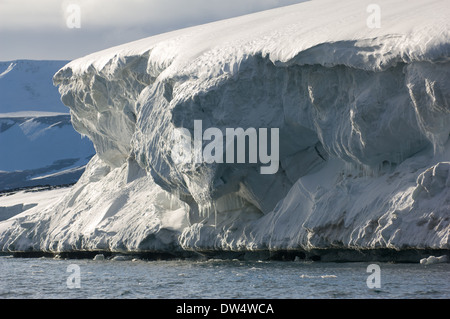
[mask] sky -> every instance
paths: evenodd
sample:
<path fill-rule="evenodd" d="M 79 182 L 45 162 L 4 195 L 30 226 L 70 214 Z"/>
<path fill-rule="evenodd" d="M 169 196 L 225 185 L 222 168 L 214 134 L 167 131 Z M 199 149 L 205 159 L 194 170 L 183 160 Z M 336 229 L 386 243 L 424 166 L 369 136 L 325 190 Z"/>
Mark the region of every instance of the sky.
<path fill-rule="evenodd" d="M 303 0 L 0 0 L 0 61 L 7 61 L 19 59 L 50 60 L 71 60 L 107 48 L 165 32 L 283 6 L 290 5 L 301 2 Z"/>

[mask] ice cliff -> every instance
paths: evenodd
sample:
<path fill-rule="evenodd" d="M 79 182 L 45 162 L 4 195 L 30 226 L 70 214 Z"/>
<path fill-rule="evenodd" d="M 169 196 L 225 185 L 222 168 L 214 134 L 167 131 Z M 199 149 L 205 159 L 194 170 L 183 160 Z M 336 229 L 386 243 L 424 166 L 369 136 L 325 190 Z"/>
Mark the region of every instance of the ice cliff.
<path fill-rule="evenodd" d="M 33 208 L 0 223 L 0 244 L 3 250 L 17 251 L 30 250 L 56 251 L 90 250 L 182 252 L 308 250 L 317 249 L 449 249 L 450 215 L 450 8 L 446 1 L 376 1 L 381 11 L 379 28 L 370 26 L 369 1 L 345 1 L 317 0 L 159 35 L 92 54 L 67 64 L 54 77 L 64 104 L 70 107 L 74 129 L 93 140 L 97 154 L 91 161 L 82 177 L 66 196 L 46 208 Z M 177 127 L 194 131 L 194 120 L 202 120 L 204 128 L 279 128 L 280 165 L 276 174 L 261 175 L 259 164 L 193 163 L 177 164 L 172 151 L 182 142 L 172 136 Z"/>

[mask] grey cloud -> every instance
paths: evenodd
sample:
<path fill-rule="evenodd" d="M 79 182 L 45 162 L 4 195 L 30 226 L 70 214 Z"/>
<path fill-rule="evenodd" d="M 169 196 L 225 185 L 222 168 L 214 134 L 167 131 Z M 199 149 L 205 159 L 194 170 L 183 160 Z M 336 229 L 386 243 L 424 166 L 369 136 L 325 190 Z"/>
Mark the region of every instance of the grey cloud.
<path fill-rule="evenodd" d="M 2 46 L 0 53 L 0 61 L 22 58 L 37 59 L 71 59 L 82 56 L 95 51 L 153 35 L 182 28 L 237 16 L 273 8 L 302 2 L 302 0 L 152 0 L 45 0 L 0 0 L 0 42 Z M 80 7 L 81 29 L 67 29 L 66 20 L 69 13 L 65 10 L 69 4 L 76 4 Z"/>

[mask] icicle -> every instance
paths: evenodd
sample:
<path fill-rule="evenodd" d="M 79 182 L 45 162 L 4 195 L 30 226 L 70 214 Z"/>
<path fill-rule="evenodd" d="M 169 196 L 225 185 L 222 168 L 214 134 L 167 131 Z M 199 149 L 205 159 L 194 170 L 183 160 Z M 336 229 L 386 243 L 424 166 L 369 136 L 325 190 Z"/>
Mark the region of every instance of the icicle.
<path fill-rule="evenodd" d="M 170 197 L 170 210 L 174 210 L 175 209 L 173 208 L 178 206 L 178 202 L 180 197 L 180 193 L 179 189 L 174 189 Z"/>
<path fill-rule="evenodd" d="M 214 211 L 214 227 L 216 230 L 217 224 L 217 212 L 216 203 L 214 200 L 212 203 L 212 208 Z"/>

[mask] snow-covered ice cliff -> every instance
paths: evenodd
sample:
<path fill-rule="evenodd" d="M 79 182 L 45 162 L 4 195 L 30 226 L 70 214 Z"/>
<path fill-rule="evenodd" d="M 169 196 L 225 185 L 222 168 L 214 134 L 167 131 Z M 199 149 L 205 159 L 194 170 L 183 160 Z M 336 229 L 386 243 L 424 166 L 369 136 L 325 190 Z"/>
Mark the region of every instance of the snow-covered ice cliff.
<path fill-rule="evenodd" d="M 449 249 L 450 221 L 450 23 L 450 8 L 445 0 L 377 1 L 381 11 L 379 29 L 368 22 L 372 17 L 368 1 L 349 1 L 315 0 L 290 6 L 159 35 L 92 54 L 67 64 L 53 77 L 64 102 L 71 110 L 73 127 L 93 141 L 97 152 L 79 182 L 61 199 L 45 208 L 36 206 L 0 223 L 0 248 L 12 251 L 66 251 L 89 250 L 180 252 L 309 250 L 316 249 Z M 183 127 L 194 133 L 194 120 L 202 120 L 203 128 L 279 128 L 279 167 L 275 174 L 260 175 L 260 164 L 202 163 L 177 163 L 173 151 L 181 141 L 173 138 L 174 131 Z"/>

